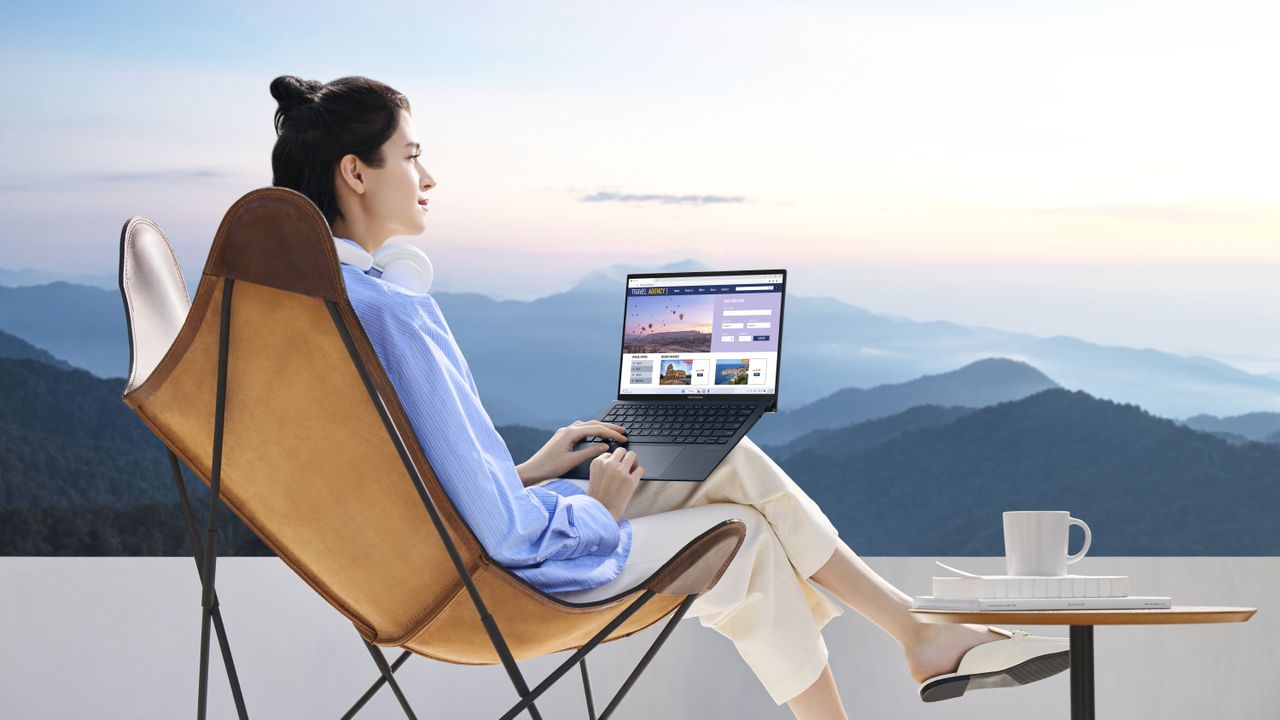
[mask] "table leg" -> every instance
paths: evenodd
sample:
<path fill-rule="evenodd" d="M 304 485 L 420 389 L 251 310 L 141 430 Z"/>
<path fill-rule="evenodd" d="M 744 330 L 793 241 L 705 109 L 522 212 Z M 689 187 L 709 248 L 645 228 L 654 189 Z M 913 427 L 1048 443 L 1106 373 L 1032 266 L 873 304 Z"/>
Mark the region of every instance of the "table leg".
<path fill-rule="evenodd" d="M 1094 704 L 1093 625 L 1070 625 L 1070 660 L 1071 716 L 1072 720 L 1094 720 Z"/>

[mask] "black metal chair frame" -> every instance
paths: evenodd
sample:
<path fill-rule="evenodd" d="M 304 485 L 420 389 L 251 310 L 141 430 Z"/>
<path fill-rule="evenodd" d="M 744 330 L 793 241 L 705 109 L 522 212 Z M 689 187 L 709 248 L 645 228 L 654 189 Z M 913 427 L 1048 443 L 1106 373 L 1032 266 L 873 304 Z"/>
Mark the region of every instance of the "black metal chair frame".
<path fill-rule="evenodd" d="M 326 306 L 390 437 L 475 606 L 488 635 L 520 698 L 499 720 L 509 720 L 526 711 L 535 720 L 542 720 L 534 702 L 576 663 L 580 668 L 589 720 L 607 720 L 685 614 L 698 594 L 687 595 L 602 713 L 596 716 L 585 657 L 656 594 L 648 589 L 530 691 L 501 632 L 479 594 L 396 428 L 362 361 L 333 301 L 325 300 Z M 202 616 L 197 719 L 202 720 L 206 717 L 211 626 L 216 633 L 239 719 L 247 720 L 248 715 L 215 591 L 217 552 L 216 512 L 219 500 L 230 320 L 234 278 L 226 277 L 221 304 L 219 350 L 209 508 L 203 544 L 182 476 L 179 460 L 172 450 L 168 453 L 202 587 Z M 394 675 L 412 653 L 406 649 L 389 665 L 381 649 L 361 638 L 381 675 L 343 716 L 343 720 L 353 717 L 385 685 L 389 686 L 409 719 L 417 719 Z"/>

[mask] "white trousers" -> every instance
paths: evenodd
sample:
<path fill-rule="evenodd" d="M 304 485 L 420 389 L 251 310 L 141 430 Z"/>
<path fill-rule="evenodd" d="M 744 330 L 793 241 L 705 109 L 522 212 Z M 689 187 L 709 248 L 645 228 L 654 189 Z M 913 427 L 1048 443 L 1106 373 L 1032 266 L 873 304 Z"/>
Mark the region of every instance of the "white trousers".
<path fill-rule="evenodd" d="M 828 651 L 820 631 L 830 619 L 844 612 L 808 579 L 832 556 L 838 541 L 838 531 L 812 499 L 749 438 L 744 438 L 703 483 L 642 480 L 623 516 L 632 522 L 633 546 L 622 573 L 610 583 L 589 590 L 554 594 L 575 603 L 613 596 L 648 577 L 692 539 L 722 520 L 736 517 L 746 524 L 746 535 L 742 546 L 716 585 L 695 599 L 686 614 L 729 638 L 776 703 L 782 705 L 815 683 L 827 661 Z M 570 480 L 586 490 L 586 480 Z"/>

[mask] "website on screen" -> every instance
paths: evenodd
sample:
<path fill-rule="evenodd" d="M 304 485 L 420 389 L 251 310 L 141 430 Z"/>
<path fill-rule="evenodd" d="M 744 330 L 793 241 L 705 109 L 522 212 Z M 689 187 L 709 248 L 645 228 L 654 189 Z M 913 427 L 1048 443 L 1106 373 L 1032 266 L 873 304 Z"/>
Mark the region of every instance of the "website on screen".
<path fill-rule="evenodd" d="M 784 275 L 776 273 L 725 276 L 632 278 L 628 281 L 622 350 L 620 394 L 775 394 Z"/>

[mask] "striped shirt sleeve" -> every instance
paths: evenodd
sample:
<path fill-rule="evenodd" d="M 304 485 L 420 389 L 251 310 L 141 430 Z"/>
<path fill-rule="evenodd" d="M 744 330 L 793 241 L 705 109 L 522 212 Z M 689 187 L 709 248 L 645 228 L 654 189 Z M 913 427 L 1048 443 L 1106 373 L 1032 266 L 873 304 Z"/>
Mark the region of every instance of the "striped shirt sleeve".
<path fill-rule="evenodd" d="M 428 294 L 410 293 L 344 264 L 344 273 L 353 307 L 391 381 L 430 462 L 443 487 L 490 557 L 503 566 L 514 568 L 538 566 L 546 562 L 590 556 L 617 556 L 626 530 L 625 552 L 613 563 L 596 562 L 599 567 L 564 568 L 568 576 L 557 583 L 542 583 L 544 587 L 566 588 L 588 583 L 597 585 L 619 573 L 630 543 L 629 522 L 623 519 L 621 526 L 601 503 L 570 483 L 553 484 L 561 489 L 567 485 L 578 493 L 562 492 L 543 486 L 523 487 L 509 451 L 480 402 L 472 376 L 433 298 Z"/>

